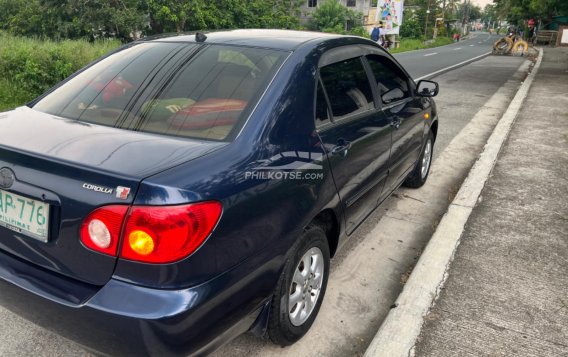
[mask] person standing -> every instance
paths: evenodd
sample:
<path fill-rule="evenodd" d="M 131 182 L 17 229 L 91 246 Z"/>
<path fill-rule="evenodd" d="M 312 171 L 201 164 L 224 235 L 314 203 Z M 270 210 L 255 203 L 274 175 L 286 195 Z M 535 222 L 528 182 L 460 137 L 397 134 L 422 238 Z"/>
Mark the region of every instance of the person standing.
<path fill-rule="evenodd" d="M 384 22 L 380 21 L 378 26 L 374 27 L 371 32 L 371 39 L 376 42 L 381 46 L 384 47 L 385 41 L 384 42 L 383 27 L 383 23 Z"/>
<path fill-rule="evenodd" d="M 380 39 L 381 33 L 380 29 L 381 23 L 379 23 L 379 26 L 377 26 L 373 27 L 371 32 L 370 35 L 371 39 L 376 42 L 378 42 Z"/>

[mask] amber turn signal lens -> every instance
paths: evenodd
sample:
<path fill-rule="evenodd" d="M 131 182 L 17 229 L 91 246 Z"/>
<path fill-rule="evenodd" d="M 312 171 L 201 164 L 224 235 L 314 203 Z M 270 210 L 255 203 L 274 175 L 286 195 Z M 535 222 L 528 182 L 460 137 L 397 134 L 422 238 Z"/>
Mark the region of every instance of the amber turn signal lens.
<path fill-rule="evenodd" d="M 154 250 L 155 246 L 153 238 L 147 233 L 143 231 L 139 230 L 133 230 L 129 235 L 129 244 L 131 249 L 138 254 L 145 256 L 151 254 Z"/>
<path fill-rule="evenodd" d="M 424 119 L 429 119 L 430 117 L 429 113 L 425 113 L 424 115 Z"/>

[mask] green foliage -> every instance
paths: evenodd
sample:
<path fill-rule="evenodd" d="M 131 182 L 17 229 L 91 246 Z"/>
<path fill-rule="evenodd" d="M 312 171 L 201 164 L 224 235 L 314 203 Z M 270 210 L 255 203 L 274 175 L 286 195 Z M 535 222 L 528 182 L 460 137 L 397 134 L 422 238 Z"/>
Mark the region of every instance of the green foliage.
<path fill-rule="evenodd" d="M 468 17 L 470 21 L 476 20 L 482 18 L 482 11 L 480 7 L 476 5 L 470 5 L 469 9 L 468 10 Z"/>
<path fill-rule="evenodd" d="M 424 23 L 419 23 L 418 18 L 409 18 L 404 20 L 400 29 L 400 38 L 417 39 L 422 38 L 424 34 Z"/>
<path fill-rule="evenodd" d="M 499 17 L 497 13 L 496 5 L 492 4 L 487 4 L 484 9 L 481 16 L 482 22 L 488 26 L 495 23 L 498 19 Z"/>
<path fill-rule="evenodd" d="M 56 39 L 71 38 L 87 38 L 91 39 L 109 37 L 124 39 L 129 39 L 145 26 L 146 16 L 139 0 L 122 0 L 118 1 L 96 0 L 0 0 L 0 9 L 8 10 L 0 12 L 0 29 L 19 35 L 48 37 Z"/>
<path fill-rule="evenodd" d="M 204 10 L 206 2 L 202 0 L 186 1 L 172 0 L 148 0 L 148 8 L 151 18 L 151 26 L 160 31 L 175 31 L 180 32 L 184 30 L 187 26 L 197 28 L 203 28 L 205 25 L 205 18 L 208 14 Z"/>
<path fill-rule="evenodd" d="M 325 0 L 314 12 L 309 24 L 309 28 L 312 30 L 325 32 L 345 34 L 353 34 L 361 36 L 368 37 L 368 33 L 363 27 L 363 14 L 347 8 L 335 0 Z"/>
<path fill-rule="evenodd" d="M 401 29 L 401 38 L 420 38 L 424 37 L 424 34 L 426 22 L 428 22 L 427 38 L 432 38 L 433 31 L 436 17 L 442 17 L 443 7 L 442 1 L 426 0 L 412 0 L 410 4 L 417 7 L 411 14 L 408 10 L 404 14 L 404 20 Z M 427 9 L 429 9 L 431 13 L 427 14 Z M 409 1 L 404 4 L 409 5 Z M 446 3 L 446 8 L 448 8 L 448 3 Z M 446 15 L 446 19 L 451 16 Z"/>
<path fill-rule="evenodd" d="M 107 40 L 90 43 L 84 40 L 54 42 L 13 36 L 0 33 L 0 83 L 0 110 L 22 104 L 36 97 L 57 83 L 64 79 L 89 62 L 117 47 L 120 43 L 116 40 L 112 41 Z"/>
<path fill-rule="evenodd" d="M 568 15 L 568 1 L 564 0 L 494 0 L 497 14 L 502 18 L 515 25 L 521 25 L 523 21 L 532 18 L 539 19 L 543 19 L 545 22 L 555 16 L 564 16 Z"/>
<path fill-rule="evenodd" d="M 101 38 L 118 38 L 124 41 L 132 40 L 142 34 L 153 34 L 167 32 L 176 32 L 204 29 L 237 28 L 298 28 L 300 11 L 302 0 L 114 0 L 0 0 L 0 29 L 19 35 L 45 37 L 57 39 L 69 39 L 86 38 L 90 40 Z"/>
<path fill-rule="evenodd" d="M 400 47 L 397 49 L 393 49 L 389 52 L 395 53 L 423 49 L 441 46 L 453 43 L 452 39 L 447 37 L 437 37 L 436 39 L 427 43 L 421 40 L 417 39 L 406 39 L 402 38 L 400 43 Z"/>
<path fill-rule="evenodd" d="M 25 103 L 31 99 L 28 93 L 23 89 L 14 84 L 13 81 L 7 80 L 9 79 L 0 78 L 0 112 L 10 109 L 12 109 Z"/>
<path fill-rule="evenodd" d="M 370 35 L 368 31 L 362 26 L 358 27 L 356 27 L 351 29 L 349 32 L 350 35 L 358 36 L 366 38 L 370 38 Z"/>

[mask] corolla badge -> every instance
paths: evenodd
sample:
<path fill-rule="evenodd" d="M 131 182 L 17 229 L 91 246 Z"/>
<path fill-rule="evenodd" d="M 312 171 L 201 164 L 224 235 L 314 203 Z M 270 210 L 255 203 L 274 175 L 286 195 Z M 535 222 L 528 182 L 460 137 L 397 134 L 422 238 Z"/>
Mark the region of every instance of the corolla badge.
<path fill-rule="evenodd" d="M 3 188 L 10 188 L 13 184 L 15 180 L 15 175 L 13 171 L 10 169 L 5 167 L 0 169 L 0 187 Z"/>
<path fill-rule="evenodd" d="M 129 187 L 118 186 L 114 189 L 102 186 L 92 184 L 88 183 L 83 183 L 82 187 L 85 189 L 106 194 L 111 194 L 116 191 L 115 196 L 115 197 L 120 199 L 125 200 L 127 199 L 131 190 Z"/>
<path fill-rule="evenodd" d="M 112 194 L 113 193 L 113 189 L 108 187 L 100 186 L 88 183 L 83 183 L 82 187 L 85 189 L 90 190 L 97 192 L 108 194 Z"/>

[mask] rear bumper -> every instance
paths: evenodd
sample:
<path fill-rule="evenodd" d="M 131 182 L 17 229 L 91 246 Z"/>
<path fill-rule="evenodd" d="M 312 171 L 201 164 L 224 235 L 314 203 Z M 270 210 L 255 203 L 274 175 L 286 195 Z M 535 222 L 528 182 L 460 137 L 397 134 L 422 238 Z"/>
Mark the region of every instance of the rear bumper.
<path fill-rule="evenodd" d="M 59 281 L 62 277 L 52 277 L 51 281 L 42 280 L 48 272 L 40 271 L 26 263 L 10 256 L 0 253 L 0 304 L 19 315 L 72 340 L 76 341 L 89 349 L 108 355 L 157 355 L 161 356 L 174 355 L 203 354 L 213 350 L 227 341 L 248 330 L 253 324 L 270 294 L 272 277 L 278 272 L 270 268 L 273 264 L 266 264 L 262 269 L 251 269 L 251 264 L 242 265 L 202 285 L 182 290 L 167 290 L 151 289 L 112 279 L 84 302 L 74 303 L 63 299 L 50 290 L 53 285 L 63 287 L 65 282 Z M 76 291 L 74 286 L 68 285 L 69 291 L 74 291 L 73 295 L 85 294 L 85 289 Z M 80 301 L 81 297 L 69 295 L 72 301 Z"/>

